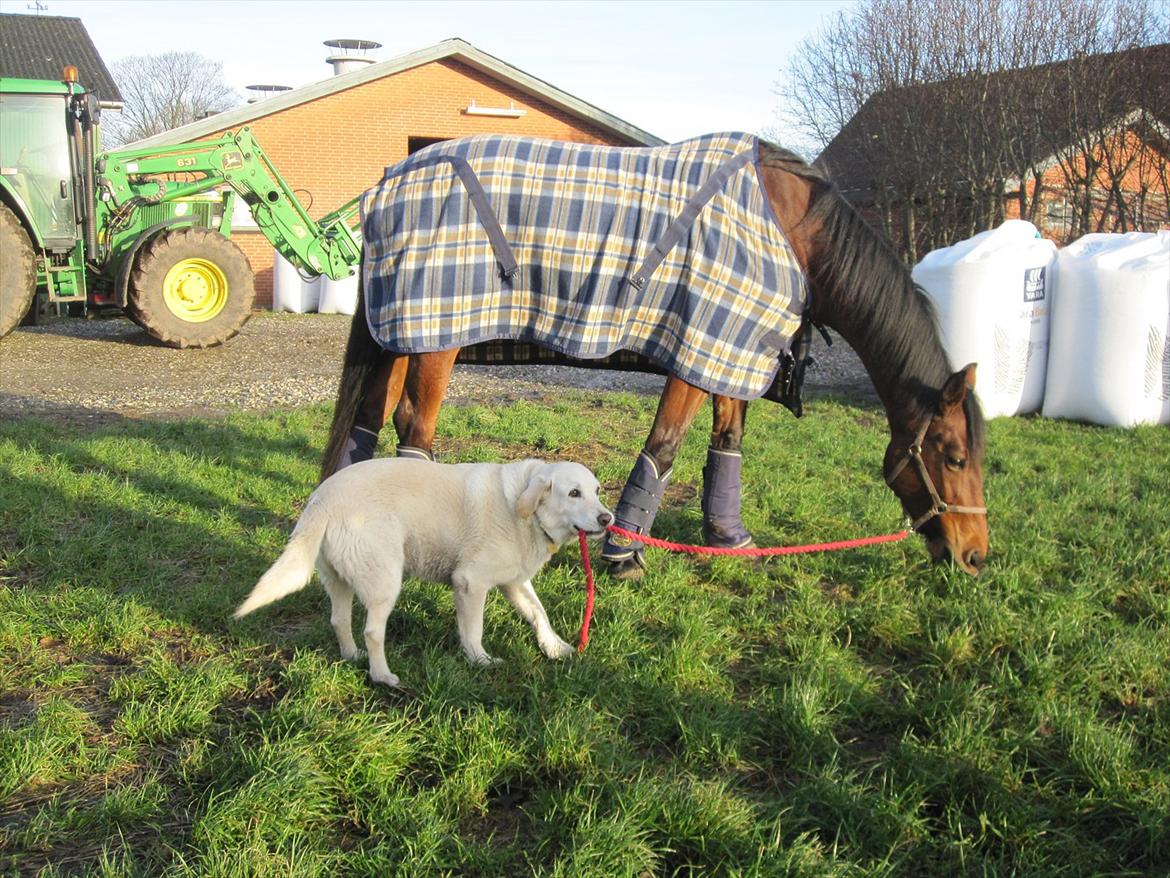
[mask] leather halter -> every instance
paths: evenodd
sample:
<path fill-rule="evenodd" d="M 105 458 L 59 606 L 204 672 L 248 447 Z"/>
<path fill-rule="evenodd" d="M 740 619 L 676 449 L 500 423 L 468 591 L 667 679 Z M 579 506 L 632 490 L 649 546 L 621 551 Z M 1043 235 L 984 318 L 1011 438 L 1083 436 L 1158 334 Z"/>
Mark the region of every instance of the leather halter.
<path fill-rule="evenodd" d="M 965 506 L 949 504 L 943 500 L 935 488 L 922 456 L 922 444 L 932 421 L 929 417 L 920 429 L 914 441 L 908 448 L 906 454 L 895 466 L 893 470 L 886 478 L 887 485 L 891 486 L 908 464 L 914 463 L 921 480 L 931 499 L 931 508 L 911 523 L 911 530 L 918 531 L 920 527 L 936 516 L 948 513 L 986 514 L 986 507 Z"/>

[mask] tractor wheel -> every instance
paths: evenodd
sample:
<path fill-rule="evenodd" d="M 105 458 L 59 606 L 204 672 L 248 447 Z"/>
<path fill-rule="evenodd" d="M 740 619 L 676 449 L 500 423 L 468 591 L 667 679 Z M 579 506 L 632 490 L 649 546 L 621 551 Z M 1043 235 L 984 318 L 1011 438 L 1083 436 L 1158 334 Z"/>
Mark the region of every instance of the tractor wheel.
<path fill-rule="evenodd" d="M 230 240 L 207 229 L 189 227 L 162 232 L 148 243 L 137 257 L 130 277 L 127 309 L 131 317 L 153 337 L 166 345 L 179 348 L 216 346 L 235 336 L 250 317 L 255 294 L 252 269 L 244 253 Z"/>
<path fill-rule="evenodd" d="M 36 288 L 36 266 L 34 252 L 28 234 L 14 213 L 5 204 L 0 204 L 0 253 L 4 254 L 0 262 L 0 338 L 5 336 L 20 324 L 35 296 Z"/>

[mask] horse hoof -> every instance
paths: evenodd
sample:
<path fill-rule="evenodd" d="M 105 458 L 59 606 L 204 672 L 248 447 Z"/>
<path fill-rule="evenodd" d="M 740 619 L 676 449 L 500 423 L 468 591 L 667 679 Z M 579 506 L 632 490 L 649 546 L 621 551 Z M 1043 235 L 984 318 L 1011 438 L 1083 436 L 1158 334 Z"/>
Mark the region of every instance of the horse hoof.
<path fill-rule="evenodd" d="M 754 548 L 755 544 L 751 535 L 742 531 L 738 534 L 723 532 L 714 528 L 704 527 L 704 544 L 712 548 L 731 549 Z"/>
<path fill-rule="evenodd" d="M 610 563 L 607 571 L 610 576 L 617 580 L 624 581 L 633 581 L 641 579 L 645 574 L 644 566 L 636 556 L 631 558 Z"/>

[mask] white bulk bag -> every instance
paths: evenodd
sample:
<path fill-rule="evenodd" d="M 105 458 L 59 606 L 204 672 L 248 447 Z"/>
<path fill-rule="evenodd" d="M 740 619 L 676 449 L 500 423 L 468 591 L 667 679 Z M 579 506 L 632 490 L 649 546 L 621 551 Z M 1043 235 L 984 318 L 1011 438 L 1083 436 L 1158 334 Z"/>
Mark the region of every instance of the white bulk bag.
<path fill-rule="evenodd" d="M 306 282 L 295 265 L 276 252 L 272 264 L 272 311 L 290 311 L 295 314 L 306 314 L 317 309 L 317 302 L 321 295 L 316 278 Z"/>
<path fill-rule="evenodd" d="M 355 271 L 347 277 L 339 280 L 332 279 L 325 275 L 320 278 L 320 292 L 319 313 L 338 313 L 352 316 L 356 310 L 358 291 L 358 276 Z"/>
<path fill-rule="evenodd" d="M 1170 232 L 1086 235 L 1061 250 L 1057 261 L 1046 391 L 1042 415 L 1087 421 L 1108 426 L 1127 426 L 1170 422 Z"/>
<path fill-rule="evenodd" d="M 956 369 L 972 362 L 978 363 L 976 394 L 987 418 L 1038 411 L 1044 395 L 1049 327 L 1049 287 L 1056 251 L 1055 243 L 1040 238 L 1035 226 L 1025 221 L 1011 220 L 949 247 L 932 251 L 913 269 L 913 277 L 935 304 L 943 346 L 952 367 Z"/>

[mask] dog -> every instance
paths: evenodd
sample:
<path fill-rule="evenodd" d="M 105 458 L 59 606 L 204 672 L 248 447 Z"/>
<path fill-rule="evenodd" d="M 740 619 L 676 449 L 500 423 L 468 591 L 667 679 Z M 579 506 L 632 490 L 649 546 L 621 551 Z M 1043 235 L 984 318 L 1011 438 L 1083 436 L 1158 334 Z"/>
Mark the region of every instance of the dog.
<path fill-rule="evenodd" d="M 560 546 L 581 531 L 596 538 L 614 519 L 601 501 L 598 479 L 581 464 L 530 459 L 506 464 L 475 463 L 448 465 L 413 458 L 383 458 L 352 464 L 329 477 L 311 495 L 284 550 L 234 613 L 236 619 L 305 587 L 315 567 L 332 603 L 331 620 L 344 660 L 361 658 L 352 633 L 352 599 L 356 593 L 367 611 L 364 637 L 372 681 L 397 688 L 400 679 L 388 669 L 384 649 L 385 626 L 400 592 L 404 574 L 452 585 L 459 637 L 468 661 L 480 665 L 496 663 L 482 645 L 483 614 L 488 591 L 498 585 L 535 632 L 541 651 L 552 660 L 570 655 L 573 650 L 554 630 L 530 581 Z"/>

